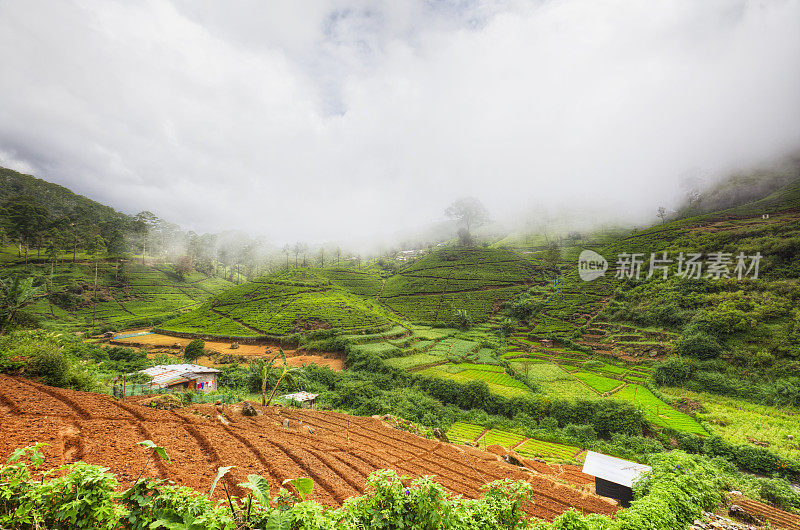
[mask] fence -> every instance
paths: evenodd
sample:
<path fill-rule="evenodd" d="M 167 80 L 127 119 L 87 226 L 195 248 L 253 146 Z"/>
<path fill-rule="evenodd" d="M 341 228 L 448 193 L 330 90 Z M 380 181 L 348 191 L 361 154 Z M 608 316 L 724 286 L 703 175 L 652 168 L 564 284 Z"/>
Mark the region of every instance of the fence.
<path fill-rule="evenodd" d="M 124 386 L 124 397 L 136 396 L 166 394 L 172 393 L 189 403 L 213 403 L 219 401 L 226 403 L 233 403 L 241 401 L 245 398 L 242 395 L 234 393 L 225 393 L 209 392 L 209 393 L 190 391 L 173 391 L 167 388 L 161 388 L 155 387 L 149 384 L 129 384 Z M 108 389 L 113 397 L 123 397 L 123 385 L 119 384 L 112 386 Z"/>

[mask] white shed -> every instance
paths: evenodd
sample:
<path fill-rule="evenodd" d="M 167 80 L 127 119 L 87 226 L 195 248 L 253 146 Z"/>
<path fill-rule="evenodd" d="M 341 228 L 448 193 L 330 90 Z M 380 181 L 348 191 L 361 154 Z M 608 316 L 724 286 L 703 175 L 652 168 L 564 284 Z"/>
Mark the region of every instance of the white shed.
<path fill-rule="evenodd" d="M 596 494 L 603 496 L 617 499 L 623 507 L 627 507 L 633 498 L 632 485 L 645 473 L 651 471 L 652 467 L 645 465 L 588 450 L 582 472 L 595 477 Z"/>

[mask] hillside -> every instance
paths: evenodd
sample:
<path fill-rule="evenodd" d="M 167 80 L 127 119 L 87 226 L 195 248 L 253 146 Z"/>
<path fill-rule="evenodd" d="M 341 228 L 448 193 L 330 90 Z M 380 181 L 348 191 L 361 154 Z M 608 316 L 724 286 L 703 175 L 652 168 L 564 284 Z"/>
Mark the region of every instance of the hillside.
<path fill-rule="evenodd" d="M 718 182 L 714 183 L 707 189 L 700 193 L 689 203 L 680 208 L 676 214 L 675 218 L 686 218 L 726 210 L 757 201 L 774 193 L 780 193 L 782 188 L 800 179 L 800 153 L 796 153 L 771 165 L 733 174 Z"/>
<path fill-rule="evenodd" d="M 429 324 L 455 324 L 460 310 L 466 312 L 470 319 L 477 322 L 485 320 L 498 311 L 502 302 L 512 299 L 533 283 L 545 283 L 540 268 L 513 252 L 502 249 L 479 248 L 457 249 L 446 248 L 437 250 L 415 262 L 387 280 L 379 296 L 380 301 L 397 313 L 414 322 Z"/>
<path fill-rule="evenodd" d="M 118 212 L 112 208 L 92 200 L 84 196 L 76 194 L 67 188 L 29 175 L 23 174 L 7 168 L 0 167 L 0 205 L 8 198 L 17 197 L 28 197 L 32 198 L 45 207 L 51 216 L 55 217 L 66 216 L 79 211 L 86 222 L 102 223 L 128 218 L 125 214 Z"/>
<path fill-rule="evenodd" d="M 606 499 L 581 491 L 588 478 L 579 473 L 565 474 L 560 479 L 574 479 L 570 485 L 561 484 L 543 474 L 507 464 L 493 454 L 423 438 L 393 428 L 373 418 L 362 418 L 336 413 L 273 407 L 262 410 L 263 414 L 250 418 L 241 415 L 241 408 L 229 407 L 222 417 L 213 406 L 196 406 L 190 409 L 158 410 L 100 395 L 48 387 L 22 379 L 0 376 L 0 406 L 4 414 L 0 429 L 0 458 L 6 459 L 13 450 L 34 441 L 50 443 L 43 449 L 48 467 L 80 461 L 105 466 L 118 474 L 123 486 L 128 487 L 146 465 L 147 452 L 136 443 L 147 438 L 166 448 L 173 462 L 153 461 L 147 468 L 149 476 L 167 478 L 201 491 L 207 492 L 219 466 L 236 466 L 224 479 L 230 494 L 241 496 L 247 493 L 238 486 L 251 472 L 265 477 L 273 491 L 279 490 L 284 480 L 304 476 L 312 478 L 316 485 L 311 498 L 327 506 L 340 506 L 347 498 L 364 493 L 365 478 L 376 469 L 393 469 L 405 476 L 431 475 L 450 491 L 476 499 L 484 482 L 506 478 L 529 481 L 534 485 L 533 505 L 528 507 L 528 514 L 551 520 L 572 506 L 586 513 L 613 514 L 619 508 Z M 216 498 L 225 498 L 221 487 Z"/>
<path fill-rule="evenodd" d="M 388 327 L 390 321 L 384 310 L 375 302 L 361 298 L 345 290 L 311 269 L 292 269 L 264 276 L 254 281 L 229 289 L 213 298 L 202 307 L 165 323 L 160 327 L 163 331 L 232 337 L 284 336 L 293 333 L 318 329 L 332 329 L 351 332 Z"/>
<path fill-rule="evenodd" d="M 213 277 L 195 271 L 183 277 L 178 276 L 170 264 L 144 265 L 124 260 L 102 261 L 97 264 L 97 299 L 94 300 L 95 264 L 79 254 L 79 261 L 73 263 L 64 259 L 57 264 L 31 263 L 26 267 L 11 260 L 17 256 L 13 248 L 0 255 L 10 259 L 5 262 L 3 272 L 33 278 L 35 283 L 42 286 L 43 292 L 33 304 L 25 309 L 25 313 L 34 317 L 40 325 L 58 329 L 82 329 L 88 327 L 122 329 L 137 326 L 149 326 L 175 314 L 198 306 L 208 298 L 233 284 L 225 279 Z"/>

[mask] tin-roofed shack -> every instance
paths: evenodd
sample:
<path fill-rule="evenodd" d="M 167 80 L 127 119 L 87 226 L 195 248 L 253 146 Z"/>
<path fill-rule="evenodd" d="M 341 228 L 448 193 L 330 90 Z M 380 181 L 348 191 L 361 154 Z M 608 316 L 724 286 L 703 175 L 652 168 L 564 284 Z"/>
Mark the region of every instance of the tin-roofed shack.
<path fill-rule="evenodd" d="M 314 394 L 303 391 L 295 393 L 287 394 L 282 396 L 283 399 L 289 401 L 294 401 L 308 407 L 313 408 L 314 405 L 319 394 Z"/>
<path fill-rule="evenodd" d="M 152 386 L 156 388 L 162 388 L 172 390 L 196 390 L 205 392 L 217 390 L 217 378 L 220 371 L 216 369 L 194 364 L 174 364 L 170 365 L 159 365 L 139 371 L 151 377 L 152 377 Z"/>
<path fill-rule="evenodd" d="M 632 487 L 642 474 L 651 471 L 652 467 L 649 466 L 590 451 L 588 451 L 583 468 L 584 473 L 595 477 L 595 487 L 597 495 L 608 497 L 618 500 L 623 507 L 629 507 L 633 497 Z"/>

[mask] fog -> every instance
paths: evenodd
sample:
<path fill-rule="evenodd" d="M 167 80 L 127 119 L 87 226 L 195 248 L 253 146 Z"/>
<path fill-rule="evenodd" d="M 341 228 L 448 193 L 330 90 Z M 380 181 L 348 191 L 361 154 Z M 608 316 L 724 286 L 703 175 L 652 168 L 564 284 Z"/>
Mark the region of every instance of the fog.
<path fill-rule="evenodd" d="M 234 230 L 263 235 L 275 246 L 298 239 L 312 242 L 382 240 L 441 222 L 446 205 L 460 196 L 478 196 L 499 223 L 538 222 L 565 212 L 602 221 L 644 223 L 654 219 L 657 206 L 677 207 L 686 174 L 700 173 L 710 178 L 779 157 L 800 147 L 800 0 L 632 2 L 628 0 L 575 0 L 528 2 L 373 2 L 150 1 L 141 2 L 28 0 L 0 2 L 0 164 L 55 182 L 130 214 L 145 209 L 195 232 Z"/>

